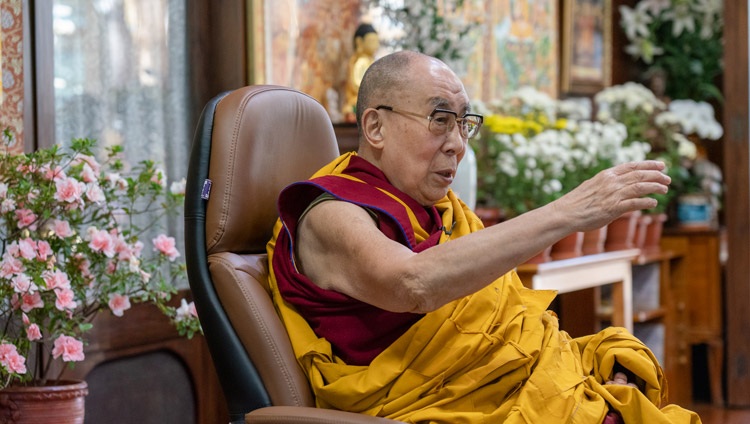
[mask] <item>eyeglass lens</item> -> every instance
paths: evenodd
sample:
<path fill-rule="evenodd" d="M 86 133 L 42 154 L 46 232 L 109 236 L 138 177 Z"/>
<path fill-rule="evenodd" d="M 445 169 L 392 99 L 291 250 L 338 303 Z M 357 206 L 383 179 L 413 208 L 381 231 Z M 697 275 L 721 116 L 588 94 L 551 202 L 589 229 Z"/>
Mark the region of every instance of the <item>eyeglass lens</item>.
<path fill-rule="evenodd" d="M 459 119 L 454 112 L 435 110 L 430 118 L 429 130 L 437 135 L 441 135 L 452 130 L 456 123 L 459 122 L 459 131 L 464 138 L 471 138 L 476 135 L 482 122 L 481 118 L 473 115 L 469 115 Z"/>

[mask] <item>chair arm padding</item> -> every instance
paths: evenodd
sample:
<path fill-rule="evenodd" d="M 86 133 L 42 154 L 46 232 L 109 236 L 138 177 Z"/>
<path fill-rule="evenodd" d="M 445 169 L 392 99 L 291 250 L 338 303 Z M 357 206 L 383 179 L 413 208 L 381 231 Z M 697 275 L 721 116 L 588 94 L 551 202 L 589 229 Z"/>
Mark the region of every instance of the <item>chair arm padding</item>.
<path fill-rule="evenodd" d="M 245 418 L 246 424 L 320 424 L 381 424 L 398 423 L 393 420 L 356 413 L 337 410 L 308 407 L 282 406 L 271 406 L 257 409 L 247 414 Z"/>

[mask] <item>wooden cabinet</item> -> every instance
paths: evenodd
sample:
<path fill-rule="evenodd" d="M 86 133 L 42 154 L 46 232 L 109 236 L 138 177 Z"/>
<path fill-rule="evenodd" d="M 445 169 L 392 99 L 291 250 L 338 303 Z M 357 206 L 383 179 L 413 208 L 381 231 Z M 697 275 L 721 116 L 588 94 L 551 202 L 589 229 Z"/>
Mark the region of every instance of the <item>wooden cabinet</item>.
<path fill-rule="evenodd" d="M 96 316 L 93 329 L 86 335 L 85 361 L 76 363 L 75 368 L 66 368 L 62 378 L 82 379 L 89 381 L 89 395 L 86 401 L 86 418 L 102 418 L 92 422 L 108 422 L 131 423 L 148 421 L 161 423 L 202 424 L 229 422 L 229 415 L 225 399 L 205 341 L 201 335 L 188 339 L 178 335 L 172 324 L 156 307 L 146 304 L 136 304 L 120 318 L 104 311 Z M 184 297 L 187 293 L 183 291 L 179 297 Z"/>
<path fill-rule="evenodd" d="M 690 373 L 685 372 L 690 359 L 690 347 L 685 343 L 686 331 L 684 324 L 686 311 L 678 306 L 676 293 L 684 292 L 683 284 L 687 261 L 682 252 L 669 249 L 658 251 L 638 256 L 633 262 L 633 279 L 634 329 L 633 334 L 646 344 L 653 352 L 663 367 L 668 384 L 668 402 L 683 405 L 692 403 L 692 389 Z"/>
<path fill-rule="evenodd" d="M 679 351 L 685 355 L 680 357 L 687 364 L 686 374 L 690 377 L 690 373 L 698 364 L 694 364 L 692 353 L 692 346 L 703 344 L 707 346 L 707 366 L 712 404 L 723 405 L 723 366 L 724 344 L 723 321 L 723 295 L 721 241 L 721 232 L 717 230 L 695 229 L 667 229 L 662 239 L 662 249 L 668 249 L 676 252 L 684 257 L 684 271 L 679 275 L 680 280 L 672 294 L 676 328 L 680 336 Z M 684 384 L 692 391 L 692 378 L 683 378 Z"/>

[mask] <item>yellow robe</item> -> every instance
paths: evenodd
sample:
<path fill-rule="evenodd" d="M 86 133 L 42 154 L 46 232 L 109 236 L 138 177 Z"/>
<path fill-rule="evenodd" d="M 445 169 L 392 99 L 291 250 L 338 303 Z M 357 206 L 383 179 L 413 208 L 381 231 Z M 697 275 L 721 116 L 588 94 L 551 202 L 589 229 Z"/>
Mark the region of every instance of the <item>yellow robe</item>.
<path fill-rule="evenodd" d="M 626 423 L 700 423 L 698 415 L 674 405 L 659 408 L 666 400 L 666 381 L 656 359 L 648 348 L 624 329 L 612 327 L 591 336 L 575 339 L 559 329 L 557 318 L 546 310 L 556 293 L 551 291 L 535 291 L 524 287 L 515 272 L 508 273 L 474 294 L 452 302 L 426 315 L 367 366 L 349 366 L 333 354 L 330 343 L 316 336 L 302 316 L 284 302 L 277 288 L 275 275 L 271 266 L 270 282 L 276 306 L 288 330 L 295 353 L 309 380 L 318 406 L 356 412 L 413 423 L 601 423 L 610 406 L 620 412 Z M 454 228 L 450 236 L 444 234 L 439 243 L 482 229 L 481 221 L 451 191 L 436 205 L 446 226 Z M 612 378 L 615 361 L 634 373 L 646 384 L 643 391 L 627 386 L 602 384 Z M 348 153 L 320 170 L 315 176 L 340 173 L 349 161 Z M 275 236 L 268 244 L 269 260 L 274 256 Z M 417 241 L 427 233 L 417 229 Z M 274 234 L 282 229 L 281 223 L 277 222 Z"/>

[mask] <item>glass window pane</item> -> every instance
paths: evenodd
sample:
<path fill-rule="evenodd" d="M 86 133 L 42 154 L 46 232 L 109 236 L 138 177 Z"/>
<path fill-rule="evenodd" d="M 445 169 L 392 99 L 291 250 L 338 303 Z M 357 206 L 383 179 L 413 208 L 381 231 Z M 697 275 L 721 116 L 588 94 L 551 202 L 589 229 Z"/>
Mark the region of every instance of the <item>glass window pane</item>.
<path fill-rule="evenodd" d="M 73 138 L 92 138 L 98 140 L 100 148 L 117 145 L 123 146 L 125 154 L 124 162 L 126 169 L 144 160 L 152 160 L 167 174 L 168 184 L 186 177 L 189 147 L 192 139 L 192 129 L 188 127 L 188 94 L 186 38 L 186 0 L 53 0 L 55 131 L 55 142 L 67 147 Z M 178 247 L 182 252 L 182 216 L 157 219 L 153 216 L 143 218 L 142 228 L 156 223 L 152 232 L 142 237 L 145 244 L 162 231 L 177 239 Z"/>
<path fill-rule="evenodd" d="M 73 138 L 89 137 L 97 139 L 102 146 L 123 145 L 128 158 L 133 163 L 145 159 L 151 159 L 163 164 L 169 176 L 185 176 L 190 132 L 187 127 L 188 93 L 186 56 L 185 0 L 54 0 L 53 5 L 54 49 L 55 123 L 56 142 L 66 145 Z"/>

